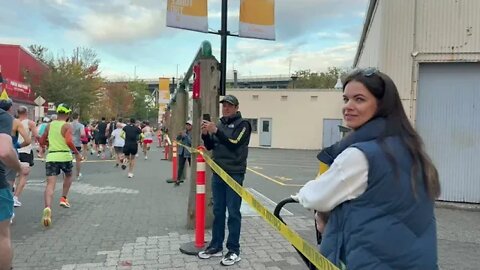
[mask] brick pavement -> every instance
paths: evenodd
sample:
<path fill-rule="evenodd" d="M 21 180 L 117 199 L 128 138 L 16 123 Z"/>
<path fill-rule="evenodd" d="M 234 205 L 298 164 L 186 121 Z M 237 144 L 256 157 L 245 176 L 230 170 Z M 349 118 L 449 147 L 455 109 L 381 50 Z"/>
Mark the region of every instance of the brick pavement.
<path fill-rule="evenodd" d="M 53 226 L 49 229 L 43 229 L 40 225 L 44 184 L 41 180 L 44 172 L 43 164 L 39 162 L 22 197 L 23 207 L 16 209 L 17 217 L 12 229 L 15 256 L 14 261 L 14 269 L 203 269 L 226 269 L 219 264 L 220 259 L 201 260 L 194 256 L 190 256 L 180 253 L 179 246 L 194 239 L 193 231 L 185 230 L 188 189 L 188 184 L 176 188 L 164 182 L 171 172 L 170 163 L 160 160 L 160 152 L 153 152 L 148 161 L 138 160 L 135 178 L 127 179 L 124 171 L 112 167 L 113 163 L 103 162 L 86 164 L 84 170 L 84 180 L 73 184 L 69 198 L 73 207 L 65 210 L 57 205 L 53 206 Z M 305 269 L 306 267 L 292 247 L 264 221 L 253 213 L 252 209 L 242 206 L 242 211 L 245 215 L 242 222 L 241 253 L 242 261 L 227 269 Z M 308 235 L 312 232 L 312 219 L 286 215 L 285 220 L 301 233 Z M 60 195 L 61 185 L 60 181 L 55 196 L 56 203 Z M 206 240 L 210 239 L 208 230 Z"/>

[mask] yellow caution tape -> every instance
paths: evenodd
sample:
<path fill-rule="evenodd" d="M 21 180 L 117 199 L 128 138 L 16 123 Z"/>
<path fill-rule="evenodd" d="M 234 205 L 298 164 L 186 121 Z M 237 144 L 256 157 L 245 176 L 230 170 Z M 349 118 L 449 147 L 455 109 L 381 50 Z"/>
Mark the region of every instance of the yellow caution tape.
<path fill-rule="evenodd" d="M 212 169 L 219 176 L 245 201 L 260 214 L 262 218 L 278 231 L 283 237 L 303 254 L 317 269 L 332 270 L 340 270 L 338 268 L 322 255 L 318 251 L 316 248 L 299 236 L 296 232 L 291 229 L 281 221 L 255 198 L 254 196 L 239 184 L 229 175 L 204 152 L 177 142 L 177 144 L 185 148 L 192 153 L 202 154 L 206 162 Z"/>
<path fill-rule="evenodd" d="M 169 134 L 165 134 L 167 141 L 168 144 L 171 145 L 172 145 L 171 141 L 168 135 Z"/>
<path fill-rule="evenodd" d="M 326 164 L 322 162 L 320 162 L 319 166 L 319 170 L 317 176 L 318 176 L 324 173 L 328 170 L 329 166 Z"/>

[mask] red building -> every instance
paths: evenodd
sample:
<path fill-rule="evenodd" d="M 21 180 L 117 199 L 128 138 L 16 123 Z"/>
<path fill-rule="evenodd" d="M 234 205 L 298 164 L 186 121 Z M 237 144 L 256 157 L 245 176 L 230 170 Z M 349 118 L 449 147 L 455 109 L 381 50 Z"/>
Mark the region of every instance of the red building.
<path fill-rule="evenodd" d="M 30 53 L 19 45 L 0 44 L 0 70 L 4 81 L 3 88 L 7 90 L 9 97 L 13 99 L 16 108 L 20 105 L 26 105 L 29 109 L 29 113 L 32 118 L 39 116 L 34 114 L 36 105 L 34 102 L 35 98 L 35 93 L 31 90 L 31 86 L 28 81 L 28 78 L 31 78 L 31 82 L 35 84 L 39 83 L 42 75 L 48 70 L 47 66 L 38 60 Z"/>

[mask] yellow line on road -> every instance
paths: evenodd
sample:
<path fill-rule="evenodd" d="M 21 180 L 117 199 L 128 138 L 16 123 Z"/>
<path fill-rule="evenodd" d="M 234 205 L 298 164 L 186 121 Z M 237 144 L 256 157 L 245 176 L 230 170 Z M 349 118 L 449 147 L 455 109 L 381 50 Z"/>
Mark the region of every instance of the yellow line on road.
<path fill-rule="evenodd" d="M 277 184 L 283 186 L 301 187 L 304 185 L 294 184 L 286 184 L 276 180 L 270 177 L 252 169 L 247 167 L 247 170 L 251 171 L 251 172 L 256 174 L 260 176 Z"/>

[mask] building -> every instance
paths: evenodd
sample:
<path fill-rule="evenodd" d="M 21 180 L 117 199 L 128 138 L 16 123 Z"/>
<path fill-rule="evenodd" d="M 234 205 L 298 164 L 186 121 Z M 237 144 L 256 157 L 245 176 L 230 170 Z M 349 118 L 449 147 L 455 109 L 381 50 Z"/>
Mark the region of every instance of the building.
<path fill-rule="evenodd" d="M 370 0 L 363 30 L 354 62 L 354 67 L 376 67 L 391 76 L 397 85 L 406 111 L 418 131 L 423 138 L 428 152 L 439 170 L 442 187 L 441 200 L 480 203 L 480 144 L 478 139 L 480 135 L 480 34 L 480 1 L 476 0 L 453 1 L 449 0 Z"/>
<path fill-rule="evenodd" d="M 243 117 L 249 120 L 252 126 L 252 133 L 249 147 L 265 147 L 289 149 L 310 149 L 319 150 L 325 146 L 329 146 L 341 138 L 342 115 L 341 110 L 343 102 L 342 91 L 334 89 L 291 89 L 287 90 L 269 89 L 228 89 L 228 93 L 236 96 L 240 103 L 239 107 Z"/>
<path fill-rule="evenodd" d="M 42 74 L 48 70 L 47 66 L 38 60 L 30 53 L 20 46 L 16 45 L 0 44 L 0 63 L 2 76 L 5 81 L 4 83 L 4 87 L 7 91 L 9 97 L 13 99 L 15 108 L 21 105 L 27 106 L 29 109 L 30 118 L 35 120 L 39 113 L 37 109 L 37 115 L 34 115 L 36 105 L 34 102 L 35 98 L 35 94 L 32 90 L 29 82 L 35 83 L 39 83 L 41 78 Z M 43 110 L 41 113 L 43 116 Z"/>

